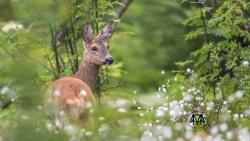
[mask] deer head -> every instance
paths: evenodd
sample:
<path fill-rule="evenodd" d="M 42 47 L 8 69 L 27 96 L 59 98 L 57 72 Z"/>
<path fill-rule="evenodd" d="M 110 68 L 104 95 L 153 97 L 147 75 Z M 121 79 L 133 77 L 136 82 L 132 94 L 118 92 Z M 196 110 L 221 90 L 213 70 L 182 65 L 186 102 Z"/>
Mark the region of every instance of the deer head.
<path fill-rule="evenodd" d="M 108 23 L 96 37 L 92 37 L 92 29 L 90 24 L 85 25 L 83 33 L 84 48 L 85 48 L 84 54 L 85 60 L 91 63 L 98 65 L 107 64 L 109 65 L 113 63 L 113 59 L 108 50 L 109 47 L 108 42 L 112 35 L 114 30 L 114 26 L 112 23 Z"/>

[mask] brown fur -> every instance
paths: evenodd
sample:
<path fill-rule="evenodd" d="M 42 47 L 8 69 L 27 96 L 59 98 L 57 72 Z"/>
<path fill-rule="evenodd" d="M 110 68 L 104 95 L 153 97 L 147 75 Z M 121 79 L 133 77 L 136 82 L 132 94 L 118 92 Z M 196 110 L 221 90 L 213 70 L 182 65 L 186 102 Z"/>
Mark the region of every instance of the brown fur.
<path fill-rule="evenodd" d="M 85 113 L 86 108 L 86 104 L 93 101 L 94 97 L 91 90 L 93 87 L 99 72 L 100 67 L 104 62 L 107 57 L 111 57 L 108 51 L 108 45 L 107 41 L 111 36 L 114 28 L 112 24 L 108 23 L 103 30 L 97 37 L 93 38 L 91 36 L 92 30 L 90 25 L 85 26 L 83 38 L 84 40 L 84 46 L 85 50 L 83 59 L 79 69 L 74 76 L 70 77 L 64 77 L 57 80 L 53 82 L 52 86 L 50 89 L 50 96 L 46 98 L 48 102 L 44 105 L 50 109 L 54 109 L 56 110 L 51 110 L 53 115 L 57 117 L 60 110 L 65 111 L 76 118 L 81 118 Z M 97 51 L 92 50 L 93 46 L 99 50 Z M 49 105 L 53 105 L 50 108 Z"/>
<path fill-rule="evenodd" d="M 58 106 L 62 106 L 61 110 L 62 109 L 69 112 L 76 118 L 79 118 L 84 115 L 80 115 L 83 114 L 86 102 L 91 101 L 93 101 L 94 97 L 91 90 L 88 85 L 81 80 L 77 78 L 71 77 L 63 77 L 63 78 L 56 80 L 53 84 L 53 88 L 52 88 L 54 93 L 57 91 L 59 92 L 59 95 L 54 95 L 55 99 L 54 100 L 58 101 Z M 81 91 L 85 91 L 86 92 L 86 96 L 84 96 L 80 95 Z"/>
<path fill-rule="evenodd" d="M 79 68 L 79 69 L 74 76 L 76 78 L 80 79 L 84 82 L 92 89 L 97 78 L 99 72 L 100 66 L 101 65 L 97 65 L 92 63 L 88 61 L 87 57 L 84 57 L 84 58 Z"/>

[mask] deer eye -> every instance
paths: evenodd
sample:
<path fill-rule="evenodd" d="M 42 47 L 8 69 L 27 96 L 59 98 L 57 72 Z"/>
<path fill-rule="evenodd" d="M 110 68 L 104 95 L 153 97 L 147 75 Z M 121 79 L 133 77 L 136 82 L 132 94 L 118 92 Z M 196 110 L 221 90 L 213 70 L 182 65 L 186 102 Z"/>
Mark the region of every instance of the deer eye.
<path fill-rule="evenodd" d="M 95 52 L 98 51 L 97 47 L 92 47 L 91 50 Z"/>

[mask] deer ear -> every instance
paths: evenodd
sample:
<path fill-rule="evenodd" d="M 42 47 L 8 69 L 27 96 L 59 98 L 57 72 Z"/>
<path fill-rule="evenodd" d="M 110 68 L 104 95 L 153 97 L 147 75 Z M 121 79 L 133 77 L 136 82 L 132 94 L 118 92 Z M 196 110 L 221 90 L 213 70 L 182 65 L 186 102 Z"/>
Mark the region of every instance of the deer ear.
<path fill-rule="evenodd" d="M 114 30 L 114 24 L 110 22 L 106 24 L 102 31 L 100 35 L 101 38 L 107 39 L 111 38 L 112 35 Z"/>
<path fill-rule="evenodd" d="M 85 43 L 89 43 L 91 41 L 92 35 L 92 28 L 90 24 L 86 24 L 84 27 L 83 34 L 83 39 Z"/>

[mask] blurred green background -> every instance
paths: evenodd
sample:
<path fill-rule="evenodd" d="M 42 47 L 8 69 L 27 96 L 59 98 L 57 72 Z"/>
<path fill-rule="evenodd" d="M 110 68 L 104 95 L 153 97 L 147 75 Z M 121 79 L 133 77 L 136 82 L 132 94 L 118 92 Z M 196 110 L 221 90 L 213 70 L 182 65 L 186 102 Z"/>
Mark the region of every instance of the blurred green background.
<path fill-rule="evenodd" d="M 182 25 L 182 21 L 187 17 L 188 10 L 182 7 L 174 1 L 164 1 L 160 0 L 152 1 L 138 0 L 133 2 L 123 16 L 120 23 L 116 23 L 116 31 L 110 43 L 111 47 L 111 52 L 115 59 L 116 64 L 122 64 L 122 76 L 119 76 L 123 83 L 125 88 L 139 88 L 143 90 L 150 90 L 157 88 L 162 79 L 161 72 L 163 69 L 167 75 L 171 75 L 172 70 L 176 69 L 175 62 L 182 61 L 186 59 L 190 52 L 198 47 L 194 43 L 183 40 L 183 35 L 189 30 Z M 18 21 L 24 28 L 20 31 L 25 33 L 7 33 L 16 38 L 21 38 L 22 34 L 29 34 L 26 36 L 31 36 L 30 38 L 23 36 L 22 42 L 26 42 L 32 48 L 34 48 L 32 55 L 39 61 L 48 67 L 49 67 L 45 60 L 46 60 L 45 49 L 49 52 L 51 48 L 50 41 L 52 35 L 49 34 L 49 29 L 51 25 L 54 31 L 57 31 L 61 23 L 69 17 L 69 13 L 74 13 L 75 11 L 69 7 L 69 3 L 73 3 L 73 1 L 50 1 L 50 0 L 38 2 L 39 1 L 30 1 L 26 0 L 22 1 L 10 1 L 2 0 L 1 3 L 2 8 L 1 9 L 1 19 L 2 23 L 10 21 Z M 79 51 L 79 60 L 81 59 L 82 49 L 81 37 L 77 37 L 76 46 Z M 83 19 L 79 23 L 75 23 L 76 29 L 80 28 L 87 19 Z M 38 71 L 42 74 L 46 73 L 45 69 Z M 102 5 L 100 7 L 110 2 L 104 0 Z M 70 74 L 66 70 L 62 73 Z M 67 65 L 65 69 L 70 68 Z M 103 22 L 101 18 L 100 22 Z M 22 48 L 28 48 L 27 46 Z"/>

